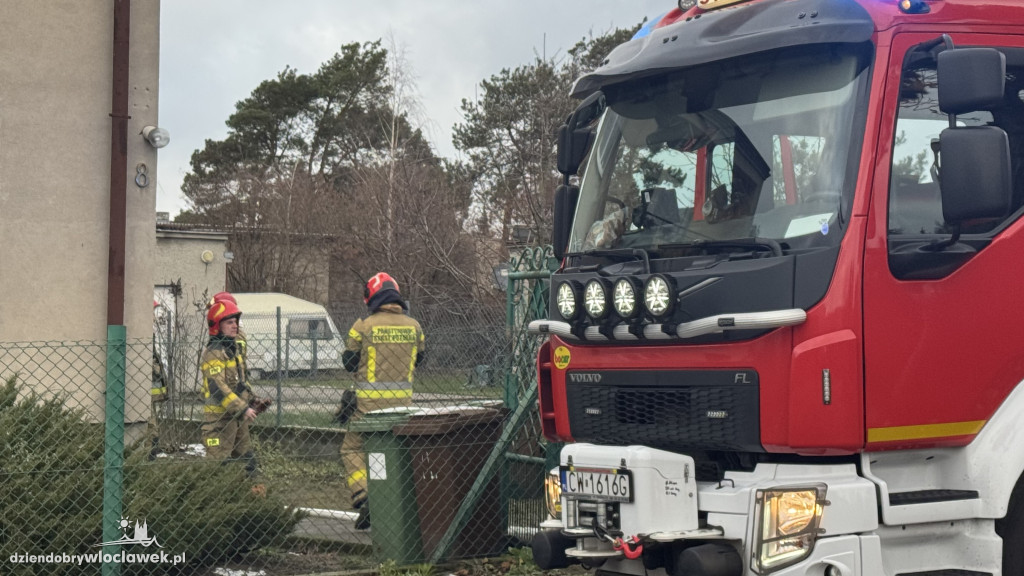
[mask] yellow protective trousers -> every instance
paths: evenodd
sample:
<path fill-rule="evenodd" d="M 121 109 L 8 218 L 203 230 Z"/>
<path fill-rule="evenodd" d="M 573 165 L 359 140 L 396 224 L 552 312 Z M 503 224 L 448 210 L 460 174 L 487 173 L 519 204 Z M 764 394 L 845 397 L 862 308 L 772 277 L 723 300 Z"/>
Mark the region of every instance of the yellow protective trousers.
<path fill-rule="evenodd" d="M 350 491 L 353 508 L 359 510 L 366 502 L 368 493 L 366 456 L 363 450 L 363 438 L 358 432 L 346 432 L 341 447 L 341 458 L 346 470 L 348 487 Z M 412 390 L 373 390 L 361 389 L 356 391 L 358 402 L 357 407 L 348 424 L 356 422 L 364 417 L 367 412 L 388 408 L 411 406 L 412 402 Z"/>

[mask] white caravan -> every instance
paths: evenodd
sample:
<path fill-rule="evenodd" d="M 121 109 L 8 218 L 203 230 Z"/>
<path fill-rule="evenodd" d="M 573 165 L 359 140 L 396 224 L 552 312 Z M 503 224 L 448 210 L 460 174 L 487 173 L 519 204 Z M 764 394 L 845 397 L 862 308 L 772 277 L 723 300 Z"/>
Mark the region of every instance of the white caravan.
<path fill-rule="evenodd" d="M 242 315 L 240 325 L 246 335 L 248 351 L 247 357 L 251 376 L 255 379 L 274 377 L 279 365 L 284 374 L 305 373 L 329 370 L 335 371 L 343 369 L 341 357 L 344 346 L 344 335 L 339 332 L 325 307 L 319 304 L 281 293 L 234 293 Z M 278 310 L 280 310 L 280 327 L 278 323 Z"/>

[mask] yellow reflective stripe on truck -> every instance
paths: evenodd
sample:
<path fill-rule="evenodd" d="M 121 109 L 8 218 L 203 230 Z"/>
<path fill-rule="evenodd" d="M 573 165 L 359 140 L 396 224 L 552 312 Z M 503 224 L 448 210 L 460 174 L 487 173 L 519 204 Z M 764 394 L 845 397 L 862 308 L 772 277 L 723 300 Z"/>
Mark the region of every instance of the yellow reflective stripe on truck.
<path fill-rule="evenodd" d="M 980 431 L 986 422 L 985 420 L 931 424 L 875 428 L 869 428 L 867 437 L 868 443 L 898 441 L 922 439 L 974 435 Z"/>

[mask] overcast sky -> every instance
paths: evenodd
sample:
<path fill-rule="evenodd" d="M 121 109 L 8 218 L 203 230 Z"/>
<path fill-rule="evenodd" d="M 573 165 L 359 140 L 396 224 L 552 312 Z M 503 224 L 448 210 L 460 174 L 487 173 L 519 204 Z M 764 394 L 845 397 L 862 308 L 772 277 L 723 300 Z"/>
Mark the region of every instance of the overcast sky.
<path fill-rule="evenodd" d="M 223 139 L 227 133 L 225 122 L 237 102 L 247 97 L 260 82 L 272 78 L 288 65 L 302 73 L 313 73 L 345 43 L 393 38 L 405 52 L 425 118 L 427 134 L 438 153 L 452 158 L 451 126 L 461 121 L 460 104 L 463 98 L 472 99 L 479 82 L 506 69 L 529 63 L 537 56 L 560 57 L 580 39 L 651 19 L 675 7 L 674 0 L 433 0 L 423 1 L 401 0 L 161 0 L 160 125 L 170 131 L 171 143 L 159 151 L 157 210 L 170 212 L 173 217 L 187 206 L 179 190 L 193 152 L 208 139 Z"/>

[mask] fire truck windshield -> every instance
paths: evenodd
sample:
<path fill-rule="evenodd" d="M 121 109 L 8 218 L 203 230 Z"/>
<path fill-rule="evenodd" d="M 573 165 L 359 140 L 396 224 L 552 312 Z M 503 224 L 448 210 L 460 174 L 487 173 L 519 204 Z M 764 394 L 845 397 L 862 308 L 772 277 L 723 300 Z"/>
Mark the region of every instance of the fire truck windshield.
<path fill-rule="evenodd" d="M 863 45 L 814 45 L 775 51 L 672 72 L 605 88 L 608 105 L 588 160 L 568 252 L 631 248 L 657 252 L 661 247 L 756 238 L 776 240 L 785 250 L 838 245 L 852 196 L 867 104 L 870 48 Z"/>

